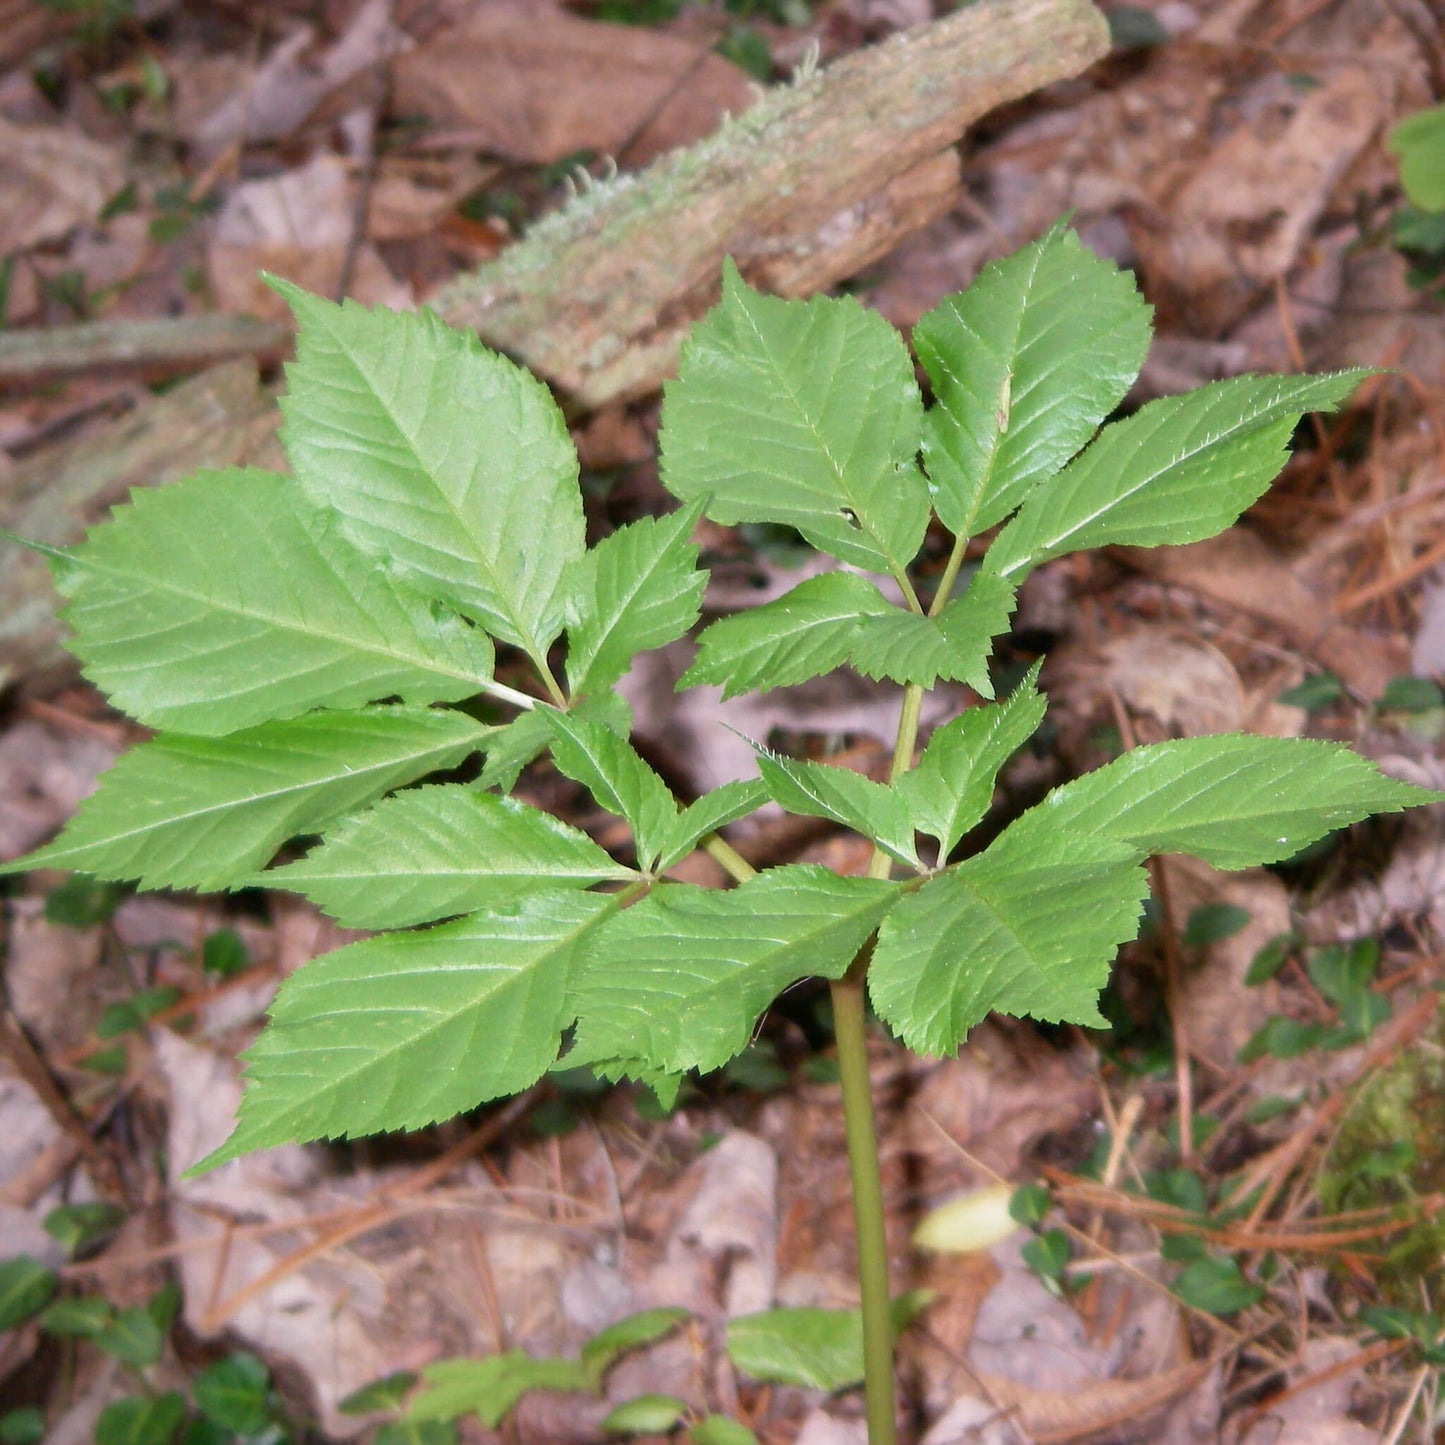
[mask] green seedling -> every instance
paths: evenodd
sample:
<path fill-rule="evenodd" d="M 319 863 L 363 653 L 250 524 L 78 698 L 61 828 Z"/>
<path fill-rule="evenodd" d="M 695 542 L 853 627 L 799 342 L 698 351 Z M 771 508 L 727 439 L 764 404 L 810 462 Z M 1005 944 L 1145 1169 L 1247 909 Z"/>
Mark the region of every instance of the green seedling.
<path fill-rule="evenodd" d="M 1409 116 L 1396 125 L 1387 138 L 1387 146 L 1399 161 L 1401 185 L 1406 198 L 1390 218 L 1393 243 L 1412 263 L 1408 276 L 1412 285 L 1437 291 L 1445 268 L 1445 105 L 1438 105 Z"/>
<path fill-rule="evenodd" d="M 1379 940 L 1367 937 L 1348 945 L 1330 945 L 1314 951 L 1305 967 L 1310 981 L 1337 1014 L 1334 1022 L 1277 1015 L 1270 1017 L 1238 1050 L 1238 1060 L 1244 1064 L 1266 1056 L 1282 1059 L 1294 1058 L 1314 1049 L 1341 1050 L 1362 1042 L 1391 1015 L 1389 998 L 1374 987 L 1380 959 Z M 1263 946 L 1244 977 L 1246 985 L 1259 985 L 1274 977 L 1299 943 L 1292 935 L 1282 935 Z"/>
<path fill-rule="evenodd" d="M 99 1294 L 62 1294 L 59 1276 L 44 1263 L 24 1255 L 0 1261 L 0 1332 L 30 1321 L 60 1344 L 73 1346 L 81 1341 L 115 1361 L 133 1389 L 103 1406 L 96 1419 L 93 1436 L 98 1445 L 175 1445 L 176 1440 L 222 1445 L 243 1441 L 284 1445 L 293 1438 L 264 1363 L 247 1353 L 236 1351 L 199 1370 L 187 1381 L 187 1391 L 157 1388 L 154 1377 L 181 1304 L 175 1287 L 163 1287 L 143 1305 L 118 1309 Z M 72 1206 L 54 1211 L 45 1221 L 47 1230 L 72 1252 L 94 1239 L 100 1226 L 114 1227 L 115 1219 L 103 1206 Z M 45 1413 L 31 1406 L 0 1415 L 0 1442 L 26 1442 L 46 1439 Z"/>
<path fill-rule="evenodd" d="M 449 1422 L 471 1414 L 493 1429 L 503 1421 L 523 1395 L 535 1390 L 599 1393 L 609 1370 L 627 1353 L 648 1346 L 675 1330 L 689 1315 L 683 1308 L 664 1308 L 641 1312 L 619 1321 L 588 1339 L 577 1357 L 532 1357 L 519 1350 L 480 1358 L 455 1358 L 436 1362 L 422 1370 L 422 1388 L 406 1405 L 399 1422 L 413 1428 Z M 655 1406 L 658 1396 L 643 1397 Z M 670 1428 L 681 1416 L 674 1416 L 665 1428 Z"/>
<path fill-rule="evenodd" d="M 253 1048 L 236 1132 L 200 1169 L 276 1143 L 418 1128 L 532 1086 L 558 1059 L 673 1096 L 685 1073 L 719 1069 L 746 1047 L 773 997 L 806 976 L 829 981 L 858 1227 L 867 1408 L 872 1445 L 894 1439 L 891 1314 L 865 1039 L 865 1001 L 909 1049 L 948 1055 L 990 1011 L 1101 1027 L 1097 998 L 1118 949 L 1138 928 L 1150 854 L 1187 852 L 1225 870 L 1269 863 L 1368 815 L 1436 801 L 1337 744 L 1233 734 L 1141 746 L 1052 793 L 981 848 L 967 840 L 989 809 L 998 772 L 1043 720 L 1037 665 L 998 699 L 989 657 L 1032 570 L 1082 548 L 1190 542 L 1224 530 L 1271 482 L 1303 413 L 1339 406 L 1363 375 L 1239 377 L 1155 402 L 1106 425 L 1142 366 L 1151 319 L 1131 280 L 1058 227 L 931 311 L 912 336 L 934 398 L 926 408 L 907 347 L 886 321 L 849 298 L 785 301 L 752 291 L 729 264 L 720 303 L 693 331 L 662 404 L 662 481 L 683 506 L 587 545 L 576 457 L 558 406 L 538 380 L 431 316 L 333 305 L 277 281 L 300 327 L 282 410 L 291 477 L 233 468 L 138 492 L 74 549 L 49 552 L 75 650 L 91 680 L 156 736 L 122 757 L 55 841 L 7 868 L 68 868 L 149 888 L 281 887 L 305 895 L 345 926 L 378 932 L 309 963 L 283 984 Z M 757 773 L 682 806 L 630 742 L 627 707 L 613 690 L 639 652 L 673 643 L 696 622 L 705 580 L 690 533 L 701 515 L 721 524 L 781 524 L 841 564 L 772 602 L 706 627 L 681 685 L 764 691 L 847 667 L 901 688 L 896 744 L 887 783 L 756 746 Z M 865 877 L 794 863 L 756 873 L 718 832 L 766 802 L 852 828 L 875 846 Z M 523 769 L 541 753 L 631 829 L 623 856 L 510 793 Z M 941 682 L 966 683 L 982 698 L 917 745 L 923 695 Z M 702 847 L 736 880 L 724 891 L 669 880 L 668 869 Z M 944 544 L 941 572 L 917 567 L 929 530 Z M 291 839 L 320 836 L 309 852 L 266 868 Z"/>

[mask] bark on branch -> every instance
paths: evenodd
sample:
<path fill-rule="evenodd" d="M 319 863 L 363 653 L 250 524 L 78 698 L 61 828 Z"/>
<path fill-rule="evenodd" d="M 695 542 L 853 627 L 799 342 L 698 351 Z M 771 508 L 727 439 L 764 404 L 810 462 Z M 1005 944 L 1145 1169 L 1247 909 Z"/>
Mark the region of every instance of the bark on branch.
<path fill-rule="evenodd" d="M 482 269 L 449 285 L 433 303 L 444 318 L 525 362 L 585 409 L 648 393 L 670 375 L 683 334 L 716 299 L 721 260 L 730 254 L 751 283 L 783 295 L 810 294 L 856 272 L 953 203 L 959 175 L 953 147 L 973 120 L 1002 104 L 1080 72 L 1108 50 L 1107 23 L 1089 0 L 982 0 L 945 18 L 850 55 L 822 72 L 767 93 L 709 139 L 664 157 L 642 173 L 597 184 Z"/>

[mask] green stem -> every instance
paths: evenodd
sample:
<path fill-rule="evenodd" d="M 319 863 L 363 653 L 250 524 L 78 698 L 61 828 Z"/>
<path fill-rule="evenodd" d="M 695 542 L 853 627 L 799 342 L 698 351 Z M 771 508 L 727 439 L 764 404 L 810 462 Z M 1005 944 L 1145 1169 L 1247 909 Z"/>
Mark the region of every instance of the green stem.
<path fill-rule="evenodd" d="M 884 1210 L 866 1041 L 865 976 L 871 945 L 864 948 L 844 978 L 830 985 L 854 1210 L 863 1335 L 865 1407 L 869 1445 L 895 1445 L 895 1414 L 893 1334 Z"/>
<path fill-rule="evenodd" d="M 921 684 L 909 684 L 905 686 L 893 753 L 888 778 L 890 785 L 912 768 L 925 690 Z M 884 878 L 888 877 L 890 865 L 887 855 L 876 847 L 870 865 L 870 876 Z"/>
<path fill-rule="evenodd" d="M 905 605 L 910 611 L 922 617 L 924 610 L 905 568 L 898 567 L 893 570 L 892 575 L 899 585 Z"/>
<path fill-rule="evenodd" d="M 869 1445 L 896 1445 L 893 1331 L 885 1216 L 866 1038 L 866 973 L 872 947 L 871 940 L 860 952 L 843 978 L 830 984 L 855 1223 L 863 1337 L 865 1407 Z M 922 685 L 906 685 L 888 778 L 892 783 L 912 766 L 924 692 Z M 745 882 L 756 871 L 716 834 L 705 837 L 700 846 L 738 882 Z M 875 847 L 868 870 L 870 878 L 888 878 L 892 866 L 888 855 Z"/>
<path fill-rule="evenodd" d="M 936 617 L 947 603 L 951 596 L 953 587 L 965 556 L 968 539 L 967 531 L 957 535 L 944 571 L 939 580 L 932 604 L 929 609 L 929 616 Z"/>
<path fill-rule="evenodd" d="M 865 1407 L 869 1445 L 895 1445 L 895 1413 L 893 1334 L 885 1217 L 866 1039 L 866 974 L 872 947 L 871 941 L 859 953 L 844 978 L 830 985 L 853 1201 L 863 1330 Z M 888 778 L 891 784 L 912 766 L 924 691 L 920 684 L 906 685 Z M 870 878 L 888 878 L 892 862 L 883 850 L 875 847 L 868 870 Z"/>
<path fill-rule="evenodd" d="M 512 705 L 524 711 L 530 711 L 536 707 L 536 698 L 512 688 L 493 679 L 480 684 L 480 690 L 483 694 Z"/>
<path fill-rule="evenodd" d="M 729 844 L 719 834 L 707 834 L 701 841 L 700 848 L 711 857 L 738 883 L 743 883 L 756 875 L 756 870 Z"/>
<path fill-rule="evenodd" d="M 557 681 L 545 659 L 533 656 L 533 661 L 537 668 L 538 675 L 555 706 L 565 710 L 568 704 L 567 696 Z"/>

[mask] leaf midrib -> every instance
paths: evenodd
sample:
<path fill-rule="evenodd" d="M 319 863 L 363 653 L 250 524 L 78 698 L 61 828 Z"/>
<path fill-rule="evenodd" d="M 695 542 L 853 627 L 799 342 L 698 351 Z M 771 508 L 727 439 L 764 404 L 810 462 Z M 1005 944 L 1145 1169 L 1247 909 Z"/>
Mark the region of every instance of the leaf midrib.
<path fill-rule="evenodd" d="M 87 851 L 97 847 L 109 846 L 151 834 L 158 829 L 199 820 L 216 813 L 230 812 L 256 804 L 278 800 L 287 795 L 325 786 L 342 778 L 361 779 L 369 774 L 392 769 L 405 761 L 425 759 L 431 753 L 442 753 L 466 744 L 469 739 L 456 738 L 440 741 L 425 749 L 396 754 L 358 769 L 340 762 L 336 773 L 262 792 L 252 793 L 241 799 L 229 798 L 186 812 L 167 814 L 165 818 L 125 832 L 110 832 L 103 840 L 74 845 L 64 853 Z M 488 729 L 478 723 L 475 743 Z M 205 739 L 219 742 L 227 739 Z"/>
<path fill-rule="evenodd" d="M 452 498 L 440 485 L 419 451 L 419 440 L 404 426 L 394 406 L 371 381 L 329 321 L 329 312 L 324 326 L 339 354 L 348 364 L 368 395 L 376 400 L 392 427 L 394 434 L 401 439 L 416 469 L 461 533 L 472 545 L 473 556 L 464 558 L 451 554 L 457 561 L 475 565 L 485 572 L 494 597 L 505 605 L 496 609 L 511 625 L 523 648 L 534 661 L 545 662 L 545 649 L 531 627 L 522 624 L 516 600 L 503 585 L 494 560 L 481 549 L 478 538 L 463 516 L 459 499 Z M 370 460 L 376 460 L 367 452 L 362 452 Z"/>
<path fill-rule="evenodd" d="M 421 657 L 373 641 L 358 642 L 353 635 L 318 627 L 310 629 L 301 622 L 268 612 L 260 607 L 248 608 L 229 600 L 221 602 L 197 588 L 185 587 L 164 578 L 158 580 L 150 574 L 132 573 L 114 564 L 104 564 L 79 555 L 69 557 L 71 564 L 126 583 L 143 583 L 152 590 L 198 605 L 202 609 L 244 620 L 258 622 L 277 631 L 339 646 L 352 653 L 392 660 L 435 675 L 481 685 L 490 680 L 490 676 L 436 662 L 429 656 Z M 167 664 L 159 663 L 148 668 L 145 664 L 134 664 L 125 670 L 144 672 Z M 329 576 L 345 580 L 322 558 Z M 396 593 L 393 585 L 393 595 L 404 615 L 407 605 Z M 357 613 L 374 622 L 358 604 Z M 258 689 L 245 687 L 237 692 L 250 692 Z M 413 633 L 419 642 L 425 642 L 419 633 Z M 79 598 L 72 605 L 83 606 Z"/>
<path fill-rule="evenodd" d="M 1230 427 L 1175 455 L 1127 488 L 1111 496 L 1109 500 L 1066 530 L 1040 541 L 1027 555 L 1004 565 L 997 574 L 1004 578 L 1049 556 L 1059 554 L 1055 550 L 1099 519 L 1128 501 L 1169 472 L 1188 466 L 1209 450 L 1239 439 L 1241 435 L 1250 432 L 1263 432 L 1288 420 L 1287 416 L 1275 416 L 1267 414 L 1240 419 Z M 1156 425 L 1146 444 L 1151 446 L 1162 429 L 1169 426 L 1171 420 L 1162 407 Z M 1090 447 L 1064 469 L 1060 476 L 1076 466 L 1081 470 L 1089 464 L 1094 447 Z M 1094 441 L 1096 447 L 1106 433 Z"/>

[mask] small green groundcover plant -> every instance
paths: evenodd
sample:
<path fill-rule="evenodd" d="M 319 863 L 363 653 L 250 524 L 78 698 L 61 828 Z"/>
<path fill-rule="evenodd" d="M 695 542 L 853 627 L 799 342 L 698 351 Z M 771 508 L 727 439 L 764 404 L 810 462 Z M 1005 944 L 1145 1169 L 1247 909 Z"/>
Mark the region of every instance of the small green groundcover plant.
<path fill-rule="evenodd" d="M 924 316 L 912 338 L 933 397 L 925 407 L 910 353 L 894 328 L 850 298 L 785 301 L 752 291 L 729 264 L 719 305 L 695 327 L 662 403 L 661 480 L 682 506 L 587 544 L 576 456 L 560 411 L 541 382 L 432 316 L 333 305 L 276 281 L 299 323 L 281 433 L 293 475 L 233 468 L 138 492 L 74 549 L 50 553 L 76 655 L 114 704 L 157 734 L 122 757 L 55 841 L 7 868 L 68 868 L 149 888 L 287 888 L 368 937 L 312 961 L 284 983 L 251 1050 L 237 1129 L 200 1169 L 279 1142 L 418 1128 L 528 1087 L 558 1062 L 645 1081 L 666 1099 L 686 1072 L 715 1070 L 742 1051 L 773 997 L 805 976 L 830 980 L 859 1233 L 869 1423 L 875 1445 L 892 1438 L 890 1307 L 864 1042 L 865 1004 L 913 1051 L 949 1054 L 989 1011 L 1102 1027 L 1096 999 L 1119 946 L 1137 932 L 1152 854 L 1187 852 L 1225 870 L 1273 862 L 1364 816 L 1436 800 L 1337 744 L 1230 734 L 1142 746 L 1052 793 L 980 849 L 966 841 L 989 807 L 998 772 L 1044 717 L 1037 665 L 997 700 L 989 658 L 1026 576 L 1043 562 L 1089 547 L 1193 542 L 1229 526 L 1277 474 L 1302 413 L 1338 406 L 1363 375 L 1237 377 L 1106 422 L 1139 372 L 1151 318 L 1131 279 L 1057 227 Z M 769 603 L 706 626 L 679 686 L 720 685 L 725 696 L 794 684 L 844 666 L 902 689 L 889 781 L 756 748 L 757 773 L 682 805 L 630 742 L 628 708 L 613 690 L 639 652 L 678 640 L 697 622 L 705 579 L 691 534 L 701 515 L 723 524 L 780 523 L 841 564 Z M 718 832 L 766 803 L 850 827 L 875 846 L 866 877 L 795 863 L 755 873 Z M 625 856 L 510 794 L 521 771 L 541 754 L 631 829 Z M 983 698 L 917 745 L 921 700 L 938 681 L 965 683 Z M 713 890 L 667 879 L 667 870 L 701 846 L 723 862 L 736 886 Z M 941 570 L 916 567 L 929 528 L 946 539 Z M 312 846 L 267 868 L 297 838 Z M 998 529 L 977 561 L 969 542 Z"/>

